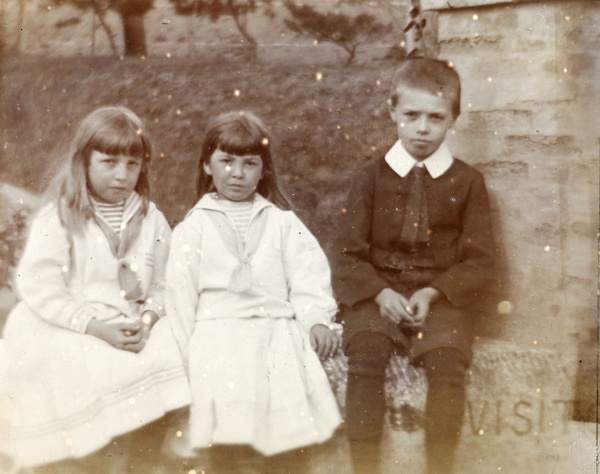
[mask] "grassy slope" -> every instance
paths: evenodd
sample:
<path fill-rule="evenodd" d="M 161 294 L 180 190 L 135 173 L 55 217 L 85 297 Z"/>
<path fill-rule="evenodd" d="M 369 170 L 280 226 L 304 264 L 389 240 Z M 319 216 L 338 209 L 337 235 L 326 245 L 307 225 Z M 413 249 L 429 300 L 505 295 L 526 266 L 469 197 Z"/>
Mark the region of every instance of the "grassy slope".
<path fill-rule="evenodd" d="M 305 55 L 292 54 L 286 63 L 248 63 L 234 55 L 226 58 L 216 52 L 195 61 L 179 59 L 114 60 L 107 58 L 73 58 L 9 57 L 5 62 L 1 104 L 6 123 L 3 139 L 4 147 L 0 163 L 0 179 L 39 192 L 45 188 L 64 147 L 80 119 L 95 107 L 105 104 L 122 104 L 137 112 L 149 126 L 156 152 L 152 181 L 154 198 L 171 222 L 179 221 L 194 201 L 193 182 L 203 128 L 208 118 L 223 111 L 247 109 L 261 116 L 273 131 L 276 162 L 284 187 L 295 203 L 310 227 L 325 239 L 330 230 L 329 219 L 340 210 L 340 198 L 350 170 L 386 149 L 394 140 L 394 129 L 388 117 L 386 101 L 390 77 L 396 64 L 378 60 L 344 69 L 336 63 L 309 64 Z M 323 80 L 316 80 L 316 72 L 322 72 Z"/>

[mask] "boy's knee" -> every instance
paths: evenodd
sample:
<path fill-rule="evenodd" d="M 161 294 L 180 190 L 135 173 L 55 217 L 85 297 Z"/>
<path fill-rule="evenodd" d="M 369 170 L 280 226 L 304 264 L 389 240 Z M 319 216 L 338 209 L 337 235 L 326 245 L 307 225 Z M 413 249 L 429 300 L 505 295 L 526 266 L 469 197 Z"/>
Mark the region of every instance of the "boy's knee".
<path fill-rule="evenodd" d="M 443 347 L 445 348 L 436 349 L 428 352 L 421 357 L 421 364 L 425 369 L 427 378 L 430 384 L 434 383 L 464 383 L 469 364 L 467 358 L 457 349 Z"/>
<path fill-rule="evenodd" d="M 349 374 L 358 375 L 383 376 L 391 356 L 394 351 L 394 344 L 392 340 L 383 334 L 367 331 L 362 331 L 355 335 L 348 341 L 345 352 L 348 358 Z"/>

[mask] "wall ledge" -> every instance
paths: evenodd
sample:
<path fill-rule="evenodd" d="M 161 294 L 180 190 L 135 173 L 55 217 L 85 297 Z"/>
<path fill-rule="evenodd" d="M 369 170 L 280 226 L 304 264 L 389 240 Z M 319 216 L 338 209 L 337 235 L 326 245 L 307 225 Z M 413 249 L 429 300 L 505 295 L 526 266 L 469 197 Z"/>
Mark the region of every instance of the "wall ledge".
<path fill-rule="evenodd" d="M 516 6 L 516 4 L 525 3 L 534 3 L 534 2 L 542 4 L 539 0 L 421 0 L 421 8 L 425 10 L 450 11 L 456 9 L 463 9 L 487 7 L 505 5 Z M 568 0 L 551 0 L 548 2 L 543 2 L 544 4 L 557 2 L 561 1 L 565 2 Z M 596 1 L 594 0 L 583 0 L 586 1 Z"/>

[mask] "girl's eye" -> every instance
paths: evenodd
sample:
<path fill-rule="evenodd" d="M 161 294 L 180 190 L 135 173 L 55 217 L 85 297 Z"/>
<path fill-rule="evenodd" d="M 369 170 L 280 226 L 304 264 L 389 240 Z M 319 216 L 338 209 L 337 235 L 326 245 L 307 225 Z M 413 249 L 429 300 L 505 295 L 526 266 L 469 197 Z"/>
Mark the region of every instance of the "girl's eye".
<path fill-rule="evenodd" d="M 253 167 L 254 167 L 258 166 L 258 163 L 256 162 L 247 162 L 247 165 Z"/>
<path fill-rule="evenodd" d="M 432 114 L 431 119 L 434 123 L 439 123 L 443 121 L 444 119 L 444 117 L 440 115 L 433 115 Z"/>

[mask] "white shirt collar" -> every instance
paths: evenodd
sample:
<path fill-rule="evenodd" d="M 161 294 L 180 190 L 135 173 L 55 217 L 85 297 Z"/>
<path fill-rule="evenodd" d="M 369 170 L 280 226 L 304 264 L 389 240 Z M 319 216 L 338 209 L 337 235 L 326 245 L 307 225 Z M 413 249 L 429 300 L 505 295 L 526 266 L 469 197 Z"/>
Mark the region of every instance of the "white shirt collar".
<path fill-rule="evenodd" d="M 202 197 L 187 214 L 186 218 L 194 211 L 198 209 L 212 210 L 224 212 L 218 203 L 216 191 L 202 195 Z M 257 192 L 254 196 L 252 215 L 253 217 L 266 207 L 275 206 L 273 203 L 262 196 Z"/>
<path fill-rule="evenodd" d="M 453 158 L 447 146 L 445 140 L 435 152 L 420 163 L 404 149 L 400 140 L 398 140 L 385 156 L 385 160 L 388 164 L 399 176 L 404 177 L 412 170 L 413 166 L 425 166 L 433 179 L 437 178 L 445 173 L 449 169 L 453 162 Z"/>

